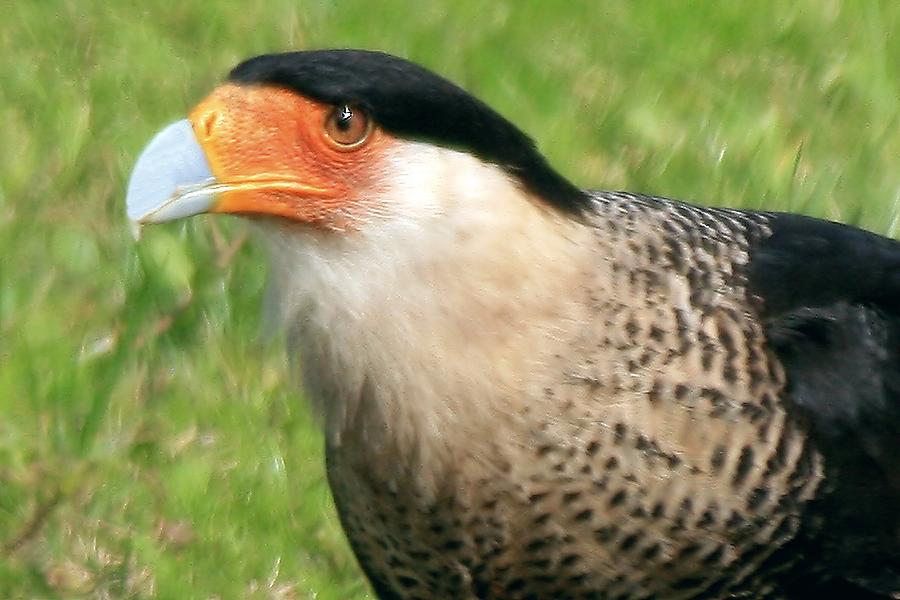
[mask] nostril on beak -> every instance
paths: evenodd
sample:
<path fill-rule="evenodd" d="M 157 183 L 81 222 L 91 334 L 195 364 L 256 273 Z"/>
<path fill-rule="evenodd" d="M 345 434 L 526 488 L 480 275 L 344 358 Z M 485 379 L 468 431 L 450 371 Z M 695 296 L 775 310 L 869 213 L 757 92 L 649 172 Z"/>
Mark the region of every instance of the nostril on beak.
<path fill-rule="evenodd" d="M 218 112 L 214 110 L 210 110 L 202 115 L 196 122 L 196 135 L 201 139 L 209 139 L 213 134 L 218 122 Z"/>

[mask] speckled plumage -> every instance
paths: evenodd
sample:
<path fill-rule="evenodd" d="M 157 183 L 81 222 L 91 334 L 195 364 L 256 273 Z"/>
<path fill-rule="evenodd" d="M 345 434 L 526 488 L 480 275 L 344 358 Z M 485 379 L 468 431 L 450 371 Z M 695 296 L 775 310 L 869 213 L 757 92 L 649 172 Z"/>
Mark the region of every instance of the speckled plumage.
<path fill-rule="evenodd" d="M 779 597 L 772 573 L 791 568 L 791 559 L 766 562 L 797 533 L 806 503 L 814 495 L 822 476 L 821 460 L 783 408 L 784 373 L 767 347 L 764 333 L 745 290 L 745 269 L 753 242 L 769 235 L 766 215 L 700 208 L 631 195 L 600 193 L 589 225 L 594 239 L 568 323 L 558 332 L 560 348 L 567 348 L 530 381 L 517 413 L 483 424 L 479 435 L 471 432 L 455 449 L 453 467 L 437 475 L 440 485 L 427 497 L 417 491 L 416 472 L 394 472 L 389 481 L 379 480 L 368 449 L 355 447 L 350 436 L 328 451 L 329 477 L 345 527 L 362 564 L 384 598 L 621 598 Z"/>

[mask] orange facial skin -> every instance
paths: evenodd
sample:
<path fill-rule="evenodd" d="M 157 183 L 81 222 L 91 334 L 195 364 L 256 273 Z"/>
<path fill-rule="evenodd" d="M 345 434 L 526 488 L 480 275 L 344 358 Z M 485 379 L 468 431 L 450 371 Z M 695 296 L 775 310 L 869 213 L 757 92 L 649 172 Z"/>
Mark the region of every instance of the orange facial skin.
<path fill-rule="evenodd" d="M 211 212 L 275 216 L 327 228 L 340 229 L 352 228 L 354 218 L 370 211 L 375 200 L 370 193 L 378 186 L 379 161 L 394 139 L 374 125 L 363 142 L 351 147 L 343 147 L 326 135 L 325 124 L 335 107 L 303 97 L 292 91 L 276 87 L 227 84 L 218 88 L 194 108 L 189 117 L 198 141 L 206 154 L 211 169 L 223 191 Z"/>

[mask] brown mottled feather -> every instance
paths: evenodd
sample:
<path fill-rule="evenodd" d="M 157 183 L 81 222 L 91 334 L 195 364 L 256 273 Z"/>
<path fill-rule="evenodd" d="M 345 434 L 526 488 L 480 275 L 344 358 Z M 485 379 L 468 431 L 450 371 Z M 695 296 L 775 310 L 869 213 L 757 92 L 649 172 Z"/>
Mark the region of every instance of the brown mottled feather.
<path fill-rule="evenodd" d="M 418 467 L 395 462 L 387 479 L 376 451 L 351 441 L 365 437 L 347 434 L 328 450 L 329 477 L 346 531 L 363 566 L 385 598 L 613 598 L 778 597 L 772 571 L 791 568 L 790 560 L 766 561 L 797 533 L 805 503 L 812 497 L 823 474 L 820 460 L 783 409 L 784 375 L 768 349 L 762 325 L 749 304 L 744 284 L 750 244 L 768 235 L 765 216 L 722 210 L 708 210 L 626 195 L 598 194 L 592 225 L 593 249 L 578 275 L 580 283 L 554 342 L 558 351 L 510 403 L 517 411 L 477 427 L 467 422 L 465 441 L 453 446 L 452 468 L 441 468 L 434 489 L 419 489 Z"/>

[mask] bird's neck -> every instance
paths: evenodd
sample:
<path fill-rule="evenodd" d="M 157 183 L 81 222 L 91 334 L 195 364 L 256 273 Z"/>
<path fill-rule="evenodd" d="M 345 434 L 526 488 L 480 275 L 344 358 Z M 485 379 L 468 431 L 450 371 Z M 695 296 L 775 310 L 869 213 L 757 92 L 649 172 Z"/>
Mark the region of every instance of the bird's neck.
<path fill-rule="evenodd" d="M 552 328 L 565 314 L 578 290 L 572 287 L 585 266 L 585 237 L 593 234 L 585 227 L 530 198 L 500 170 L 460 153 L 445 151 L 434 163 L 414 165 L 407 171 L 409 178 L 390 200 L 399 212 L 351 233 L 321 232 L 281 225 L 268 232 L 273 248 L 273 304 L 284 324 L 306 393 L 323 417 L 329 444 L 336 447 L 357 444 L 368 453 L 390 448 L 411 460 L 427 460 L 420 453 L 450 446 L 446 436 L 484 434 L 467 429 L 493 419 L 478 419 L 479 412 L 502 411 L 505 415 L 532 383 L 527 376 L 546 354 L 556 351 Z"/>

